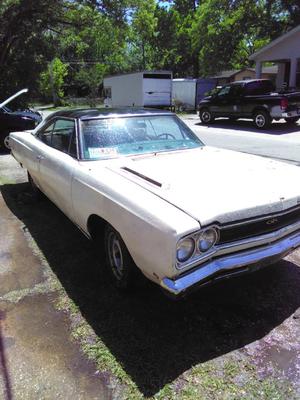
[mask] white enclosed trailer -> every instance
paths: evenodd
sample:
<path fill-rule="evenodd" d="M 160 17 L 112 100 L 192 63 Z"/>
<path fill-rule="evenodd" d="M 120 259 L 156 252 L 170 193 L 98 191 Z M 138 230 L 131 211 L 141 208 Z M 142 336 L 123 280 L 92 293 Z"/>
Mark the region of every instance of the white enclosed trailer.
<path fill-rule="evenodd" d="M 172 86 L 172 97 L 175 107 L 181 108 L 185 110 L 195 110 L 200 101 L 206 96 L 208 92 L 216 86 L 216 80 L 209 78 L 200 78 L 196 79 L 190 78 L 179 78 L 177 79 L 173 79 Z"/>
<path fill-rule="evenodd" d="M 144 71 L 134 73 L 105 77 L 103 82 L 104 88 L 105 104 L 114 107 L 132 106 L 137 107 L 168 107 L 172 105 L 172 72 L 168 71 Z"/>
<path fill-rule="evenodd" d="M 173 79 L 172 86 L 172 95 L 173 101 L 176 107 L 181 107 L 186 110 L 194 110 L 196 106 L 196 97 L 197 83 L 197 79 L 191 79 L 180 78 L 176 79 Z"/>

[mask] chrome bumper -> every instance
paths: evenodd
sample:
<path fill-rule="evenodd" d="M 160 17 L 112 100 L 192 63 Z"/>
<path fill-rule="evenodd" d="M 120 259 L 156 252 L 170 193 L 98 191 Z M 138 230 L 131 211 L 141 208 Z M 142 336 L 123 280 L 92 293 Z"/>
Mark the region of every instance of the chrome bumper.
<path fill-rule="evenodd" d="M 282 117 L 285 118 L 289 118 L 300 117 L 300 111 L 298 110 L 295 110 L 291 111 L 282 113 Z"/>
<path fill-rule="evenodd" d="M 161 282 L 161 286 L 168 291 L 175 295 L 183 294 L 186 291 L 213 281 L 225 278 L 259 269 L 269 264 L 276 262 L 298 247 L 300 244 L 300 233 L 299 231 L 268 245 L 262 246 L 258 248 L 242 251 L 221 257 L 203 264 L 181 276 L 176 279 L 163 278 Z"/>

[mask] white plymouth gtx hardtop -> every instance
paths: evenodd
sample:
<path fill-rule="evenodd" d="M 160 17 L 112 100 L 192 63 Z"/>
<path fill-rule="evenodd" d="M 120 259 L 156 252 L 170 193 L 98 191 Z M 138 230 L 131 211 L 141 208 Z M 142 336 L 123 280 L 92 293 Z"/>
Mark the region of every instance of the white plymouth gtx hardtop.
<path fill-rule="evenodd" d="M 147 277 L 173 295 L 178 295 L 211 282 L 256 270 L 279 260 L 300 245 L 300 171 L 298 167 L 255 156 L 205 146 L 185 124 L 171 112 L 141 109 L 91 109 L 61 111 L 51 115 L 33 131 L 11 133 L 9 143 L 13 156 L 28 172 L 29 181 L 35 193 L 42 192 L 53 202 L 90 238 L 99 243 L 104 243 L 108 271 L 117 286 L 124 289 L 129 288 L 133 283 L 139 270 Z"/>

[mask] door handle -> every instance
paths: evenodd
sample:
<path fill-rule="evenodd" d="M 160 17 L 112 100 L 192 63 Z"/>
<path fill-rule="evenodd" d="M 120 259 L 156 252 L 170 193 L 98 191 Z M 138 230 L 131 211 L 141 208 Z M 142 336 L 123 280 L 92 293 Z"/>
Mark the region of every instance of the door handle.
<path fill-rule="evenodd" d="M 38 161 L 42 160 L 46 157 L 44 157 L 40 155 L 39 155 L 36 157 Z"/>

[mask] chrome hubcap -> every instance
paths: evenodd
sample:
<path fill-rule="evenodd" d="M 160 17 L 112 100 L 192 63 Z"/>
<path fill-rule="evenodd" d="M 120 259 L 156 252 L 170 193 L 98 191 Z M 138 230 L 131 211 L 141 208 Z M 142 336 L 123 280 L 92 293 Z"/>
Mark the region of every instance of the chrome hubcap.
<path fill-rule="evenodd" d="M 209 112 L 205 111 L 202 113 L 202 118 L 204 122 L 209 122 L 211 120 L 211 116 Z"/>
<path fill-rule="evenodd" d="M 260 114 L 256 116 L 255 121 L 257 126 L 259 127 L 263 127 L 265 124 L 265 117 L 262 115 Z"/>
<path fill-rule="evenodd" d="M 123 261 L 123 257 L 121 245 L 119 240 L 115 233 L 111 232 L 108 239 L 108 254 L 109 258 L 110 266 L 111 267 L 113 272 L 117 279 L 121 279 L 123 275 L 124 266 Z"/>

